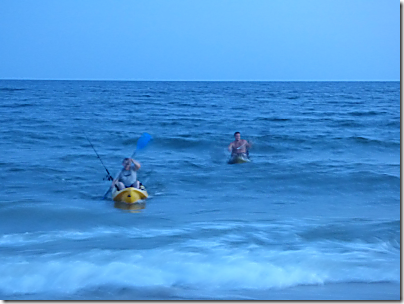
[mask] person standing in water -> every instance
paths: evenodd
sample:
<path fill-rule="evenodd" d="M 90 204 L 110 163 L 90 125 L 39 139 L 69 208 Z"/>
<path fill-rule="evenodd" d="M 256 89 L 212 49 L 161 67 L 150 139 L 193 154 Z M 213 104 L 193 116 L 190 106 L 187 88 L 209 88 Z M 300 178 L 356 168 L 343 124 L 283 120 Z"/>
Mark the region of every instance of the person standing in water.
<path fill-rule="evenodd" d="M 117 187 L 118 190 L 122 190 L 126 188 L 132 187 L 136 188 L 141 189 L 142 187 L 141 183 L 137 180 L 137 173 L 136 171 L 140 169 L 141 165 L 138 162 L 131 158 L 125 158 L 122 163 L 123 167 L 117 178 L 113 180 L 111 187 Z"/>
<path fill-rule="evenodd" d="M 228 149 L 231 154 L 232 157 L 237 156 L 247 157 L 248 159 L 248 148 L 251 148 L 252 145 L 247 140 L 241 139 L 241 135 L 240 132 L 235 132 L 234 135 L 235 139 L 236 140 L 229 144 Z"/>

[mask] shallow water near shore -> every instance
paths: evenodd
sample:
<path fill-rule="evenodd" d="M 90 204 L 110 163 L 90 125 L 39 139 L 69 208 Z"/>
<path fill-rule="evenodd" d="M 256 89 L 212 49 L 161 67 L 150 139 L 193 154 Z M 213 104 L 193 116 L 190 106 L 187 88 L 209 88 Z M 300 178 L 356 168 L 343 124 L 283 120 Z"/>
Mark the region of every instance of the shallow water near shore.
<path fill-rule="evenodd" d="M 0 298 L 7 300 L 139 300 L 143 299 L 264 300 L 399 300 L 400 294 L 400 82 L 158 82 L 10 81 L 0 80 L 0 138 L 3 190 L 0 194 Z M 137 140 L 145 131 L 154 138 L 135 158 L 143 165 L 138 175 L 151 197 L 144 203 L 127 208 L 101 198 L 109 187 L 105 170 L 85 136 L 89 138 L 110 173 L 114 175 L 120 170 L 122 159 L 133 154 Z M 227 147 L 236 131 L 240 131 L 243 138 L 252 141 L 251 163 L 229 165 Z"/>

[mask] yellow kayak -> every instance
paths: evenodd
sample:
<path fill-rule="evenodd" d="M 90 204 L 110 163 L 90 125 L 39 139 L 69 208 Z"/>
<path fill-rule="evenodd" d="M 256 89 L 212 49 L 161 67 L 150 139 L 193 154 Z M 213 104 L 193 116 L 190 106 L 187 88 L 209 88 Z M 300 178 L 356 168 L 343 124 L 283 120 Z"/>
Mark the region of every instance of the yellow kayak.
<path fill-rule="evenodd" d="M 148 195 L 147 191 L 132 187 L 131 187 L 118 191 L 118 190 L 114 188 L 112 192 L 112 197 L 115 202 L 122 202 L 130 204 L 132 204 L 145 199 L 149 196 Z"/>
<path fill-rule="evenodd" d="M 127 211 L 131 213 L 140 213 L 142 209 L 146 209 L 145 208 L 146 203 L 140 201 L 135 203 L 130 203 L 130 204 L 123 202 L 119 202 L 115 201 L 114 204 L 114 206 L 115 208 Z"/>
<path fill-rule="evenodd" d="M 249 162 L 251 161 L 247 156 L 243 155 L 236 155 L 234 156 L 233 156 L 229 159 L 228 164 L 237 164 Z"/>

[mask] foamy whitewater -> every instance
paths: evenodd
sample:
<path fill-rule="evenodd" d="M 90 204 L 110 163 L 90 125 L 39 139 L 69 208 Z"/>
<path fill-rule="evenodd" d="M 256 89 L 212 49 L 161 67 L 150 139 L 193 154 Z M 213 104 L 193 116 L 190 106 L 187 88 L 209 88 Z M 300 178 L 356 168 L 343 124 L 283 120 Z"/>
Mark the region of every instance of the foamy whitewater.
<path fill-rule="evenodd" d="M 375 300 L 399 300 L 400 293 L 400 82 L 123 82 L 81 81 L 1 81 L 0 86 L 0 175 L 3 185 L 0 195 L 0 298 L 6 300 Z M 114 175 L 121 169 L 121 160 L 133 154 L 138 139 L 144 131 L 154 138 L 135 158 L 143 165 L 137 175 L 151 196 L 145 203 L 130 207 L 101 199 L 111 183 L 105 179 L 106 171 L 85 136 L 89 138 L 108 170 Z M 251 163 L 229 165 L 227 147 L 236 131 L 241 132 L 241 137 L 252 142 Z"/>

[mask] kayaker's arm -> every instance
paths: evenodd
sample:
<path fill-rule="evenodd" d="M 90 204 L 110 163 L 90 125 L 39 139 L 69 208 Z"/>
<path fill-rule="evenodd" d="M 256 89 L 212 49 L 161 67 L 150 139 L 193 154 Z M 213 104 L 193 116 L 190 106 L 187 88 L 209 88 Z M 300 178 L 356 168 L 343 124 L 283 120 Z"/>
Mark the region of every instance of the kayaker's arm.
<path fill-rule="evenodd" d="M 233 142 L 229 144 L 228 149 L 229 152 L 232 152 L 233 144 Z"/>
<path fill-rule="evenodd" d="M 118 182 L 119 176 L 113 180 L 111 184 L 111 188 L 113 188 L 116 184 Z"/>
<path fill-rule="evenodd" d="M 136 171 L 140 169 L 141 166 L 139 162 L 138 162 L 133 159 L 131 159 L 132 163 L 135 165 L 135 169 Z"/>

